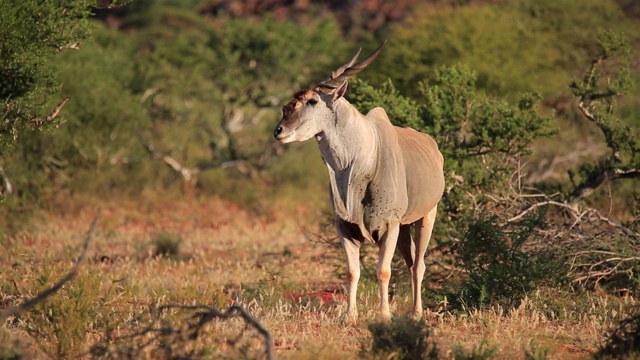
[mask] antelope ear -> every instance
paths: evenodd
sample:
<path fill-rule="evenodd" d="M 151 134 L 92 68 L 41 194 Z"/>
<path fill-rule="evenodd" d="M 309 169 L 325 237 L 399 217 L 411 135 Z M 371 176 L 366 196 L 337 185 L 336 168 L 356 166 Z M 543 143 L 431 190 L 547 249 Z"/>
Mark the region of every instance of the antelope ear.
<path fill-rule="evenodd" d="M 333 93 L 333 101 L 335 101 L 342 97 L 343 97 L 346 92 L 348 85 L 348 81 L 344 81 L 338 88 L 337 87 Z"/>

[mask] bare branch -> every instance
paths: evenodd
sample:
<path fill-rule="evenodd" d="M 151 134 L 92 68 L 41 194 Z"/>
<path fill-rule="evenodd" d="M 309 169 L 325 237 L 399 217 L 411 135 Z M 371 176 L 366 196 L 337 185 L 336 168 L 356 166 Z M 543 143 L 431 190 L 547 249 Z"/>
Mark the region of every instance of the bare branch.
<path fill-rule="evenodd" d="M 640 261 L 640 257 L 621 257 L 613 257 L 601 260 L 592 264 L 588 264 L 589 268 L 587 272 L 583 275 L 575 278 L 572 282 L 582 282 L 591 279 L 596 279 L 595 284 L 605 277 L 614 273 L 626 262 L 636 261 Z M 603 270 L 594 270 L 607 263 L 615 263 L 614 267 L 610 267 Z"/>
<path fill-rule="evenodd" d="M 1 178 L 3 183 L 4 183 L 2 188 L 0 188 L 0 196 L 3 196 L 11 194 L 15 191 L 14 190 L 13 186 L 8 177 L 4 171 L 4 167 L 0 166 L 0 178 Z"/>
<path fill-rule="evenodd" d="M 195 305 L 167 304 L 158 307 L 148 325 L 140 331 L 122 336 L 113 340 L 115 347 L 111 349 L 101 345 L 94 345 L 91 353 L 100 353 L 111 358 L 121 358 L 119 351 L 124 351 L 130 357 L 139 353 L 147 356 L 154 351 L 161 351 L 176 358 L 181 358 L 177 352 L 183 350 L 182 346 L 200 337 L 207 324 L 215 320 L 228 320 L 239 317 L 243 319 L 247 327 L 255 329 L 264 339 L 264 355 L 267 360 L 273 359 L 273 340 L 269 331 L 265 328 L 242 307 L 237 305 L 231 306 L 224 312 L 211 306 L 199 304 Z M 183 321 L 173 325 L 162 316 L 171 310 L 178 310 L 192 312 L 190 316 L 183 318 Z M 244 330 L 227 342 L 236 345 L 243 337 Z M 189 348 L 189 358 L 193 358 L 195 354 L 193 348 Z M 122 341 L 130 341 L 130 347 L 123 346 Z"/>
<path fill-rule="evenodd" d="M 574 216 L 578 217 L 580 213 L 574 205 L 569 204 L 561 202 L 549 200 L 550 201 L 546 201 L 537 203 L 531 205 L 517 215 L 505 221 L 509 223 L 517 221 L 521 219 L 529 213 L 534 210 L 541 207 L 549 205 L 553 205 L 557 206 L 562 207 L 569 210 Z"/>
<path fill-rule="evenodd" d="M 61 52 L 65 50 L 71 49 L 72 50 L 79 50 L 80 48 L 80 43 L 78 42 L 74 42 L 76 43 L 71 43 L 56 47 L 56 52 Z"/>
<path fill-rule="evenodd" d="M 597 189 L 608 181 L 612 181 L 620 179 L 627 179 L 640 178 L 640 169 L 625 169 L 615 168 L 606 172 L 602 172 L 596 176 L 590 181 L 577 188 L 569 197 L 568 203 L 575 204 L 592 194 Z"/>
<path fill-rule="evenodd" d="M 598 157 L 602 154 L 602 150 L 598 147 L 588 143 L 578 145 L 576 149 L 568 153 L 560 155 L 555 154 L 549 159 L 544 159 L 537 164 L 537 169 L 527 174 L 526 179 L 527 183 L 540 183 L 549 179 L 557 179 L 567 172 L 559 168 L 566 168 L 579 162 L 579 160 L 588 157 Z"/>
<path fill-rule="evenodd" d="M 4 310 L 0 312 L 0 323 L 2 323 L 10 316 L 18 315 L 29 310 L 59 290 L 64 285 L 75 277 L 80 267 L 85 261 L 87 251 L 89 247 L 92 235 L 95 229 L 101 211 L 99 210 L 90 227 L 87 233 L 82 252 L 81 253 L 72 269 L 60 280 L 52 286 L 39 294 L 34 298 L 28 300 L 19 305 Z"/>
<path fill-rule="evenodd" d="M 588 212 L 595 214 L 598 218 L 600 220 L 612 226 L 617 228 L 622 231 L 626 235 L 631 237 L 640 238 L 640 234 L 607 217 L 606 217 L 601 214 L 595 209 L 589 208 Z"/>
<path fill-rule="evenodd" d="M 50 122 L 56 118 L 59 114 L 62 109 L 65 105 L 71 98 L 71 96 L 67 96 L 55 107 L 53 112 L 51 114 L 44 118 L 37 118 L 32 120 L 31 123 L 37 126 L 47 122 Z"/>
<path fill-rule="evenodd" d="M 640 178 L 640 169 L 626 169 L 628 170 L 620 169 L 613 169 L 612 172 L 611 180 L 620 179 Z"/>
<path fill-rule="evenodd" d="M 608 147 L 611 149 L 613 158 L 617 163 L 621 162 L 619 151 L 616 141 L 613 140 L 611 132 L 605 127 L 603 125 L 599 124 L 597 119 L 593 113 L 589 111 L 585 105 L 584 106 L 584 101 L 581 100 L 578 105 L 579 108 L 585 117 L 591 121 L 597 124 L 599 128 L 605 137 L 606 142 Z"/>

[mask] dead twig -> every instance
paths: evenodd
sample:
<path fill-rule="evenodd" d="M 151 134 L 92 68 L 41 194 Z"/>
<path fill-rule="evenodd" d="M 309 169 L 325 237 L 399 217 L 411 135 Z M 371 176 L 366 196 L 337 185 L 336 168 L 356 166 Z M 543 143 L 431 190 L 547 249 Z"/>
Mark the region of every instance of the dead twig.
<path fill-rule="evenodd" d="M 589 266 L 589 267 L 586 273 L 573 279 L 573 283 L 578 283 L 583 282 L 587 280 L 595 279 L 594 283 L 597 284 L 601 280 L 606 277 L 617 272 L 622 265 L 627 262 L 640 261 L 640 257 L 613 257 L 601 260 L 594 263 L 582 264 L 577 264 L 573 266 L 577 267 L 584 266 Z M 596 268 L 604 265 L 609 263 L 615 263 L 615 265 L 609 268 L 602 270 L 595 270 Z"/>
<path fill-rule="evenodd" d="M 5 309 L 0 312 L 0 323 L 2 323 L 10 316 L 18 315 L 31 309 L 44 300 L 55 293 L 76 276 L 80 267 L 85 261 L 87 251 L 89 247 L 93 233 L 100 215 L 100 210 L 94 219 L 86 235 L 83 249 L 74 266 L 64 277 L 52 286 L 39 294 L 35 297 L 24 302 L 20 305 Z"/>
<path fill-rule="evenodd" d="M 34 119 L 30 122 L 34 125 L 38 126 L 48 122 L 52 121 L 58 116 L 62 109 L 65 105 L 71 98 L 71 96 L 67 96 L 55 107 L 53 112 L 49 115 L 47 117 Z"/>
<path fill-rule="evenodd" d="M 215 162 L 204 162 L 192 167 L 186 166 L 173 157 L 161 151 L 154 145 L 150 143 L 145 143 L 144 145 L 148 152 L 156 159 L 161 159 L 173 170 L 181 175 L 183 182 L 183 191 L 185 196 L 190 199 L 194 197 L 199 175 L 202 171 L 209 170 L 236 167 L 241 173 L 246 174 L 248 171 L 245 160 L 241 159 L 237 159 Z"/>
<path fill-rule="evenodd" d="M 549 205 L 559 206 L 568 210 L 576 217 L 579 217 L 580 214 L 575 205 L 571 205 L 566 203 L 550 200 L 541 202 L 529 205 L 526 209 L 522 211 L 518 214 L 506 220 L 506 223 L 511 223 L 517 221 L 521 219 L 525 216 L 532 211 L 536 210 L 538 208 Z"/>
<path fill-rule="evenodd" d="M 13 194 L 14 190 L 13 186 L 10 180 L 6 174 L 3 167 L 0 164 L 0 179 L 2 180 L 3 184 L 2 183 L 2 188 L 0 188 L 0 197 L 8 195 Z"/>
<path fill-rule="evenodd" d="M 594 214 L 599 220 L 604 222 L 620 230 L 626 235 L 631 237 L 640 238 L 640 234 L 607 217 L 603 216 L 600 212 L 595 209 L 590 208 L 586 210 L 589 211 L 587 212 Z"/>
<path fill-rule="evenodd" d="M 63 45 L 56 47 L 56 52 L 61 52 L 65 50 L 71 49 L 72 50 L 79 50 L 80 48 L 80 43 L 78 42 L 74 42 L 76 43 L 71 43 Z"/>
<path fill-rule="evenodd" d="M 245 323 L 245 328 L 254 328 L 264 339 L 264 355 L 267 360 L 273 359 L 273 341 L 270 333 L 242 307 L 237 305 L 231 306 L 224 312 L 208 305 L 196 305 L 166 304 L 157 308 L 148 326 L 138 332 L 120 337 L 113 341 L 114 347 L 110 348 L 100 345 L 95 345 L 91 350 L 91 354 L 99 358 L 119 358 L 125 355 L 130 357 L 139 353 L 148 355 L 152 353 L 163 354 L 168 358 L 183 358 L 187 359 L 198 358 L 199 354 L 192 348 L 183 347 L 186 353 L 177 355 L 178 347 L 196 339 L 201 336 L 206 324 L 216 320 L 228 320 L 240 317 Z M 163 316 L 173 310 L 194 312 L 184 322 L 173 326 L 164 320 Z M 227 342 L 234 345 L 242 339 L 244 334 L 244 330 Z M 131 347 L 121 346 L 123 341 L 131 341 Z"/>

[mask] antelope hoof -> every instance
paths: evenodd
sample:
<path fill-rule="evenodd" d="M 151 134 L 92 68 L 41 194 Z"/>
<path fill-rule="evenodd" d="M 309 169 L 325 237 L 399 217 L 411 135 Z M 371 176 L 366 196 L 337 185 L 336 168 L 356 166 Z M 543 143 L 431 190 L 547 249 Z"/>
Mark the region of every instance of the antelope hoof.
<path fill-rule="evenodd" d="M 341 324 L 346 325 L 356 325 L 358 316 L 357 313 L 349 314 L 350 313 L 347 313 L 343 314 L 340 320 Z"/>
<path fill-rule="evenodd" d="M 388 310 L 387 312 L 382 312 L 380 315 L 380 317 L 381 321 L 386 322 L 390 322 L 391 318 L 391 314 Z"/>

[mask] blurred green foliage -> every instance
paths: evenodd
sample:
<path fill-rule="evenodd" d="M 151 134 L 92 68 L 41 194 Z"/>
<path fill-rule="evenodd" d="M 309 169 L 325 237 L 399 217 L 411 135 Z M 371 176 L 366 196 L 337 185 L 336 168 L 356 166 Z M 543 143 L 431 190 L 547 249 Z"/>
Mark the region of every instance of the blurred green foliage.
<path fill-rule="evenodd" d="M 6 163 L 6 173 L 16 191 L 10 202 L 44 203 L 56 192 L 133 195 L 147 189 L 179 188 L 180 176 L 157 159 L 165 154 L 176 158 L 185 166 L 194 167 L 204 163 L 218 163 L 234 158 L 244 160 L 260 170 L 266 161 L 258 159 L 273 146 L 270 132 L 279 112 L 279 106 L 298 89 L 324 76 L 324 72 L 346 48 L 347 43 L 341 42 L 338 25 L 331 19 L 323 19 L 302 28 L 291 22 L 277 22 L 270 17 L 257 21 L 223 18 L 219 24 L 208 21 L 182 6 L 149 2 L 134 5 L 122 25 L 128 32 L 115 31 L 95 23 L 92 42 L 83 46 L 81 51 L 63 53 L 48 64 L 56 69 L 61 94 L 72 94 L 73 98 L 64 109 L 64 119 L 55 133 L 27 133 Z M 238 183 L 244 184 L 239 193 L 255 192 L 254 185 L 247 180 L 247 174 L 228 168 L 222 176 L 208 175 L 202 176 L 227 183 L 204 187 L 205 192 L 229 196 L 237 193 Z M 150 154 L 146 149 L 153 146 L 160 154 Z M 253 202 L 249 195 L 244 206 Z"/>
<path fill-rule="evenodd" d="M 337 20 L 326 12 L 301 24 L 269 14 L 248 19 L 199 13 L 199 1 L 137 1 L 124 8 L 116 23 L 88 21 L 93 2 L 62 0 L 40 4 L 5 1 L 0 4 L 1 93 L 5 102 L 0 132 L 0 190 L 5 197 L 0 212 L 0 229 L 9 232 L 17 228 L 19 216 L 41 207 L 58 208 L 67 198 L 178 197 L 180 189 L 196 188 L 198 195 L 219 195 L 264 213 L 282 205 L 326 206 L 326 173 L 314 144 L 295 144 L 284 148 L 272 141 L 271 132 L 281 114 L 280 108 L 297 91 L 321 81 L 358 46 L 369 48 L 372 43 L 356 44 L 357 39 L 379 40 L 358 33 L 342 34 Z M 575 138 L 598 134 L 611 151 L 605 156 L 572 163 L 572 174 L 539 186 L 569 199 L 603 173 L 638 169 L 637 94 L 638 69 L 629 51 L 640 43 L 640 30 L 613 1 L 585 0 L 578 6 L 571 0 L 515 0 L 469 5 L 435 7 L 423 4 L 404 21 L 380 30 L 390 41 L 378 59 L 352 83 L 346 96 L 364 113 L 376 106 L 384 107 L 394 123 L 432 134 L 444 155 L 447 188 L 440 209 L 437 244 L 454 243 L 482 209 L 505 211 L 500 200 L 512 196 L 514 179 L 526 181 L 521 173 L 542 139 L 557 133 L 555 126 L 572 131 Z M 65 96 L 72 97 L 54 122 L 55 131 L 32 131 L 35 119 L 46 117 Z M 570 96 L 580 100 L 595 118 L 593 127 L 570 126 L 583 117 Z M 631 190 L 613 190 L 626 204 L 621 211 L 635 227 Z M 91 31 L 91 42 L 80 42 L 80 51 L 56 51 L 87 38 Z M 549 151 L 559 152 L 572 148 L 560 138 Z M 591 66 L 591 71 L 568 89 L 567 84 Z M 520 183 L 515 191 L 525 191 L 526 186 Z"/>
<path fill-rule="evenodd" d="M 109 29 L 100 23 L 90 24 L 86 21 L 89 8 L 84 1 L 74 5 L 73 19 L 82 23 L 63 35 L 85 36 L 93 26 L 93 42 L 82 44 L 80 51 L 64 51 L 57 56 L 39 56 L 47 47 L 23 50 L 48 69 L 46 74 L 33 77 L 51 84 L 63 84 L 49 89 L 52 96 L 46 103 L 24 98 L 29 107 L 39 104 L 41 116 L 64 96 L 72 96 L 58 120 L 58 130 L 48 133 L 26 132 L 10 158 L 5 157 L 4 174 L 16 191 L 9 203 L 42 204 L 54 194 L 74 193 L 134 195 L 148 190 L 179 192 L 181 176 L 162 162 L 162 156 L 169 155 L 187 167 L 221 163 L 232 158 L 245 161 L 252 170 L 233 167 L 200 174 L 199 193 L 214 193 L 229 196 L 245 195 L 244 206 L 254 203 L 266 186 L 273 185 L 282 190 L 310 186 L 315 189 L 325 181 L 317 155 L 311 150 L 269 160 L 264 154 L 274 150 L 269 131 L 280 115 L 279 109 L 294 91 L 306 88 L 320 80 L 354 48 L 354 38 L 341 34 L 337 21 L 325 15 L 303 25 L 266 16 L 260 19 L 239 19 L 220 15 L 209 19 L 197 13 L 198 1 L 140 1 L 129 4 L 119 24 L 121 31 Z M 448 184 L 464 173 L 467 186 L 496 187 L 510 169 L 495 165 L 488 174 L 468 169 L 480 167 L 483 153 L 525 153 L 534 139 L 550 134 L 547 117 L 539 111 L 539 98 L 524 93 L 538 90 L 544 97 L 561 96 L 568 80 L 577 73 L 576 64 L 587 61 L 586 56 L 597 51 L 592 41 L 594 28 L 628 29 L 632 43 L 639 37 L 614 3 L 588 0 L 578 9 L 570 1 L 518 1 L 417 11 L 402 25 L 391 26 L 385 30 L 391 40 L 379 60 L 353 84 L 348 94 L 364 113 L 374 106 L 384 106 L 394 122 L 432 133 L 440 142 L 447 161 Z M 312 171 L 303 166 L 285 179 L 281 171 L 292 173 L 295 164 L 315 164 Z M 10 33 L 19 34 L 30 22 L 24 21 Z M 449 206 L 460 207 L 454 189 Z M 509 101 L 486 96 L 486 92 L 504 95 Z M 14 20 L 14 9 L 2 15 Z M 469 133 L 462 138 L 451 134 Z"/>
<path fill-rule="evenodd" d="M 520 92 L 538 92 L 544 95 L 556 95 L 566 89 L 566 85 L 579 67 L 596 50 L 592 40 L 597 30 L 608 29 L 627 32 L 637 37 L 636 25 L 624 17 L 619 7 L 613 1 L 585 0 L 578 6 L 571 0 L 546 0 L 540 1 L 517 0 L 513 1 L 499 1 L 495 4 L 475 5 L 416 12 L 407 24 L 398 25 L 390 30 L 393 37 L 386 52 L 381 55 L 378 74 L 374 79 L 377 84 L 388 77 L 405 93 L 414 95 L 419 93 L 416 84 L 429 77 L 443 65 L 466 64 L 477 73 L 478 87 L 484 91 L 512 99 Z"/>
<path fill-rule="evenodd" d="M 2 110 L 0 120 L 0 159 L 4 157 L 12 150 L 24 130 L 40 127 L 33 123 L 39 118 L 45 117 L 49 107 L 55 100 L 56 85 L 51 60 L 56 53 L 87 38 L 89 31 L 88 20 L 90 0 L 61 0 L 42 2 L 3 0 L 0 4 L 0 98 L 2 102 Z"/>

